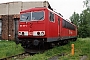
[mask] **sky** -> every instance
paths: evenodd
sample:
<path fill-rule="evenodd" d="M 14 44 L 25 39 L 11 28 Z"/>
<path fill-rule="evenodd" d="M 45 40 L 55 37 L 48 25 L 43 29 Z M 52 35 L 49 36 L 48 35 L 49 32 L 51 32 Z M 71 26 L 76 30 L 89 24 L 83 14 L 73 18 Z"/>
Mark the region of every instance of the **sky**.
<path fill-rule="evenodd" d="M 73 16 L 71 15 L 75 12 L 80 14 L 85 8 L 83 7 L 84 3 L 82 2 L 86 0 L 0 0 L 0 3 L 3 3 L 17 1 L 24 1 L 22 2 L 26 1 L 24 2 L 29 1 L 48 1 L 52 8 L 57 12 L 62 14 L 65 19 L 69 19 L 71 17 L 69 16 Z"/>

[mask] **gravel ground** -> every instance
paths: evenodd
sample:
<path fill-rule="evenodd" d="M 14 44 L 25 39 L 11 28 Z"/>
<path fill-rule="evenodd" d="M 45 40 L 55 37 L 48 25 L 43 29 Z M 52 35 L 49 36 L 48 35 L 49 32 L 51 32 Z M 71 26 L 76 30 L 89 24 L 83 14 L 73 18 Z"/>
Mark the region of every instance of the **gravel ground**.
<path fill-rule="evenodd" d="M 64 56 L 66 54 L 59 54 L 61 55 L 57 55 L 50 58 L 47 60 L 59 60 L 57 59 L 61 56 Z M 87 60 L 88 57 L 85 55 L 81 56 L 80 55 L 80 60 Z"/>
<path fill-rule="evenodd" d="M 86 55 L 82 55 L 84 56 L 81 56 L 80 60 L 87 60 L 88 57 Z"/>
<path fill-rule="evenodd" d="M 50 60 L 58 60 L 59 56 L 55 56 L 49 59 Z"/>

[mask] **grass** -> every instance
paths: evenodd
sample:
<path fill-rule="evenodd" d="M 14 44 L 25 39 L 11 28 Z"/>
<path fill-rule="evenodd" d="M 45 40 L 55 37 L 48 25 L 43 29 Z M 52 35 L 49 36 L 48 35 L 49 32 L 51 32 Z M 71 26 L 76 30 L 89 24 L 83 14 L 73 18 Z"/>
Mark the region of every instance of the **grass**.
<path fill-rule="evenodd" d="M 90 60 L 90 38 L 77 38 L 79 39 L 75 42 L 70 42 L 75 44 L 75 53 L 73 57 L 71 54 L 69 54 L 66 56 L 60 57 L 60 60 L 80 60 L 80 56 L 85 55 L 88 57 L 87 60 Z"/>
<path fill-rule="evenodd" d="M 33 56 L 31 56 L 27 58 L 26 58 L 22 60 L 47 60 L 52 57 L 61 53 L 66 53 L 67 55 L 61 57 L 60 55 L 59 60 L 80 60 L 80 55 L 87 55 L 88 59 L 87 57 L 87 60 L 90 60 L 90 56 L 89 58 L 90 54 L 90 38 L 78 38 L 77 41 L 73 42 L 71 42 L 63 46 L 56 47 L 47 51 L 42 54 L 36 54 Z M 75 53 L 72 57 L 71 52 L 71 44 L 74 44 L 75 46 Z"/>
<path fill-rule="evenodd" d="M 18 45 L 14 44 L 16 43 L 12 41 L 3 41 L 5 40 L 2 41 L 1 39 L 0 44 L 0 58 L 4 58 L 7 57 L 18 54 L 24 52 L 24 51 L 20 44 Z"/>

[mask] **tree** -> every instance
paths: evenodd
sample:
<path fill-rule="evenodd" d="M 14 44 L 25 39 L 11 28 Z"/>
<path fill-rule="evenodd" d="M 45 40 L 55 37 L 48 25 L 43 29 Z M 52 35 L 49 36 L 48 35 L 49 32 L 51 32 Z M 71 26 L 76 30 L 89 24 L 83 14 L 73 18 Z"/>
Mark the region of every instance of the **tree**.
<path fill-rule="evenodd" d="M 89 5 L 90 1 L 90 0 L 84 0 L 86 1 L 82 1 L 84 2 L 84 6 L 87 6 L 85 7 L 90 8 L 90 3 Z"/>
<path fill-rule="evenodd" d="M 82 32 L 83 30 L 84 35 L 83 33 L 83 37 L 90 37 L 90 9 L 88 7 L 87 9 L 83 11 L 80 15 L 80 21 L 82 21 L 80 25 L 80 27 L 83 27 Z"/>
<path fill-rule="evenodd" d="M 75 12 L 74 12 L 70 18 L 70 19 L 78 28 L 79 22 L 79 14 Z"/>
<path fill-rule="evenodd" d="M 73 23 L 78 27 L 78 36 L 83 38 L 88 37 L 90 37 L 90 9 L 88 7 L 85 11 L 84 9 L 80 15 L 78 13 L 74 12 L 70 18 Z"/>

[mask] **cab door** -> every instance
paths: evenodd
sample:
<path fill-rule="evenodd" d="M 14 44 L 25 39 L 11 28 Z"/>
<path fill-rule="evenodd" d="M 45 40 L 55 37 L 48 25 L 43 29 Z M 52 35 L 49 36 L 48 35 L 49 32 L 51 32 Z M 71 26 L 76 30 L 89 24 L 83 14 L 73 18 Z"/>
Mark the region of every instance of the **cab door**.
<path fill-rule="evenodd" d="M 60 17 L 58 17 L 58 37 L 60 37 Z"/>

